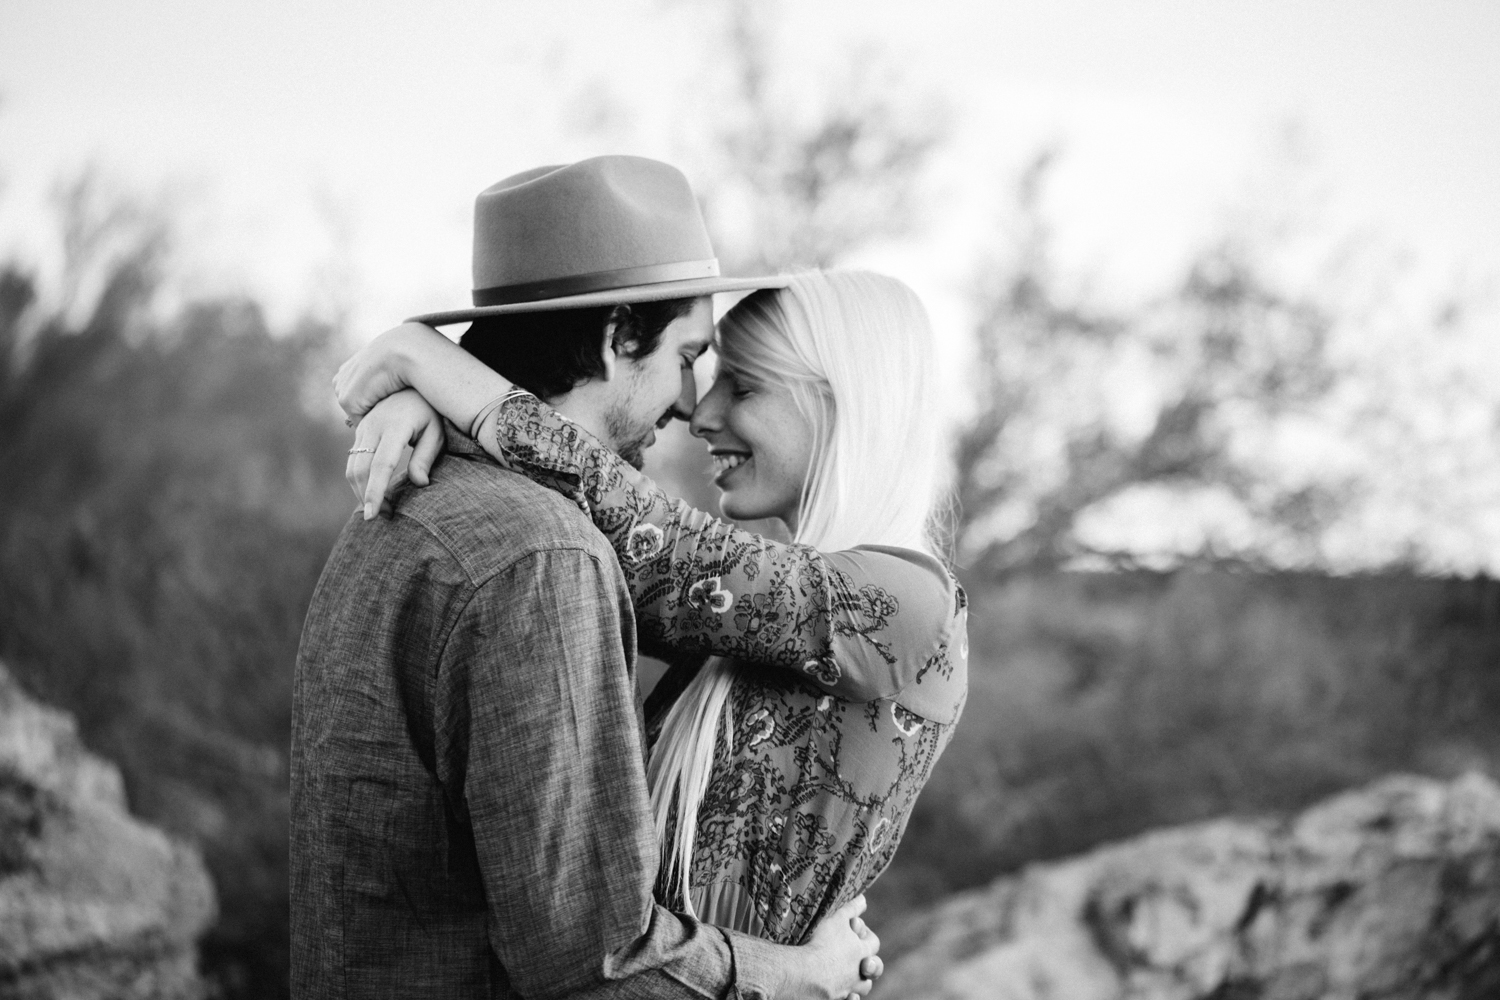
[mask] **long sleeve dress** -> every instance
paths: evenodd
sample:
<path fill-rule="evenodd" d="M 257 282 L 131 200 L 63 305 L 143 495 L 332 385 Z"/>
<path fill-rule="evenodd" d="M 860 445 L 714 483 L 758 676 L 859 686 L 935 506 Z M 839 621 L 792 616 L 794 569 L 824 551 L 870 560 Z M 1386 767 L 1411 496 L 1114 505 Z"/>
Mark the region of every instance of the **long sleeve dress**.
<path fill-rule="evenodd" d="M 831 553 L 765 539 L 675 500 L 585 432 L 530 395 L 508 399 L 480 431 L 479 442 L 500 464 L 569 495 L 586 510 L 617 552 L 636 610 L 641 649 L 679 663 L 661 680 L 650 704 L 656 724 L 707 654 L 732 658 L 735 674 L 727 705 L 733 740 L 718 739 L 710 782 L 701 805 L 690 879 L 696 896 L 707 895 L 702 920 L 783 943 L 803 943 L 821 917 L 865 890 L 891 861 L 917 797 L 953 732 L 967 695 L 967 597 L 939 560 L 915 550 L 872 545 Z"/>

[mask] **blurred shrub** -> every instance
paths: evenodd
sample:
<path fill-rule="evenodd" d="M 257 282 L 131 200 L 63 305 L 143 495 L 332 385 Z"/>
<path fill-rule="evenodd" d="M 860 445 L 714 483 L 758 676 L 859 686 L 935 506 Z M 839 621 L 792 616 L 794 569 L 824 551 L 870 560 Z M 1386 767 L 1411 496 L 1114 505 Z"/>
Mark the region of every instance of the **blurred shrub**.
<path fill-rule="evenodd" d="M 1224 570 L 1105 574 L 1019 573 L 996 585 L 972 580 L 970 698 L 961 724 L 915 812 L 892 868 L 871 893 L 871 908 L 881 919 L 954 889 L 980 884 L 1027 862 L 1068 855 L 1154 827 L 1221 815 L 1287 811 L 1394 770 L 1449 776 L 1473 768 L 1500 775 L 1500 581 L 1435 579 L 1403 574 L 1339 578 L 1305 574 L 1240 573 Z"/>
<path fill-rule="evenodd" d="M 33 277 L 13 266 L 0 270 L 0 604 L 0 654 L 36 695 L 77 715 L 85 741 L 123 766 L 134 811 L 201 844 L 219 887 L 222 918 L 205 945 L 207 970 L 231 996 L 276 996 L 286 993 L 287 752 L 291 674 L 303 615 L 329 546 L 352 505 L 342 479 L 343 429 L 310 413 L 308 377 L 319 369 L 330 331 L 313 326 L 273 337 L 253 302 L 223 301 L 191 305 L 166 322 L 150 319 L 160 242 L 148 236 L 105 263 L 87 318 L 70 321 L 77 308 L 41 309 Z"/>
<path fill-rule="evenodd" d="M 1236 214 L 1215 238 L 1193 253 L 1178 278 L 1141 301 L 1116 301 L 1094 291 L 1089 276 L 1060 265 L 1044 196 L 1058 153 L 1044 149 L 1015 184 L 1012 208 L 974 282 L 974 411 L 956 436 L 954 449 L 959 563 L 988 577 L 1019 569 L 1177 566 L 1191 560 L 1229 559 L 1273 568 L 1346 572 L 1413 566 L 1428 572 L 1495 572 L 1500 507 L 1500 381 L 1495 378 L 1493 316 L 1484 297 L 1462 285 L 1437 293 L 1412 282 L 1389 253 L 1362 236 L 1319 237 L 1293 196 L 1278 190 Z"/>

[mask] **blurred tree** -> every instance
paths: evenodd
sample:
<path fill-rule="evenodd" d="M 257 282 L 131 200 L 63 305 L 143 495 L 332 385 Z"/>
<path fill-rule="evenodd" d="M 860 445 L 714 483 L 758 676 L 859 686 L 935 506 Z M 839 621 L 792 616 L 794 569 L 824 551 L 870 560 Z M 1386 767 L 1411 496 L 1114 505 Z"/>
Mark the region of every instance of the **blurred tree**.
<path fill-rule="evenodd" d="M 94 172 L 61 189 L 63 269 L 51 294 L 36 274 L 13 262 L 0 268 L 0 456 L 8 473 L 0 479 L 0 654 L 39 696 L 75 713 L 86 741 L 123 765 L 134 810 L 202 845 L 220 889 L 222 917 L 206 946 L 208 970 L 230 996 L 274 996 L 286 993 L 286 764 L 291 670 L 305 608 L 328 548 L 350 508 L 342 478 L 343 430 L 305 407 L 309 377 L 323 384 L 331 330 L 311 326 L 273 337 L 253 301 L 194 302 L 163 318 L 159 293 L 169 261 L 168 225 L 152 208 L 111 195 Z"/>
<path fill-rule="evenodd" d="M 730 273 L 761 273 L 805 267 L 831 267 L 876 241 L 909 234 L 917 225 L 919 184 L 931 153 L 945 139 L 947 114 L 935 99 L 912 98 L 908 82 L 886 52 L 872 47 L 828 52 L 811 74 L 799 76 L 778 49 L 774 31 L 779 5 L 751 0 L 735 0 L 723 6 L 723 36 L 713 59 L 724 74 L 721 88 L 714 91 L 707 148 L 694 153 L 694 176 L 720 256 Z"/>
<path fill-rule="evenodd" d="M 975 285 L 976 410 L 957 435 L 954 448 L 960 560 L 976 574 L 994 576 L 1025 567 L 1050 567 L 1087 557 L 1113 565 L 1204 558 L 1317 569 L 1335 564 L 1329 534 L 1381 477 L 1400 476 L 1394 468 L 1365 461 L 1360 435 L 1377 409 L 1404 405 L 1387 394 L 1355 417 L 1347 400 L 1354 384 L 1367 385 L 1391 359 L 1371 347 L 1376 305 L 1336 297 L 1338 265 L 1303 267 L 1296 281 L 1277 273 L 1278 234 L 1263 238 L 1245 225 L 1196 254 L 1176 288 L 1135 308 L 1102 309 L 1054 263 L 1042 192 L 1058 153 L 1046 149 L 1020 175 L 1012 223 L 1001 232 L 1002 251 L 983 268 Z M 1149 527 L 1128 544 L 1101 523 L 1109 516 Z"/>

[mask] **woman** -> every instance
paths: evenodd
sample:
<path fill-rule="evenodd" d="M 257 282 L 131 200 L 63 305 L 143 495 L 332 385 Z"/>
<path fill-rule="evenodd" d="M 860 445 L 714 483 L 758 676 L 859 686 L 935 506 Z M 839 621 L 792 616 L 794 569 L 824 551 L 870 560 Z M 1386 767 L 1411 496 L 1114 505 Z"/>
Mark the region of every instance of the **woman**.
<path fill-rule="evenodd" d="M 650 480 L 536 398 L 521 392 L 435 332 L 410 324 L 388 332 L 346 364 L 336 382 L 345 403 L 378 384 L 395 389 L 395 355 L 423 358 L 408 374 L 413 385 L 473 385 L 472 399 L 446 416 L 476 430 L 477 440 L 499 463 L 574 497 L 613 543 L 632 592 L 643 649 L 678 659 L 647 703 L 653 744 L 648 773 L 663 862 L 658 891 L 664 903 L 714 923 L 792 945 L 805 941 L 820 918 L 863 892 L 889 863 L 914 804 L 961 712 L 966 692 L 966 598 L 937 557 L 931 532 L 938 453 L 929 324 L 917 296 L 896 280 L 858 271 L 798 275 L 787 288 L 754 292 L 718 324 L 718 378 L 692 414 L 691 430 L 709 444 L 725 516 L 737 519 L 781 518 L 794 537 L 787 545 L 741 530 L 666 496 Z M 407 392 L 371 409 L 360 425 L 357 446 L 376 450 L 383 441 L 432 443 L 435 414 Z M 367 450 L 351 459 L 352 481 L 369 471 Z M 388 473 L 372 477 L 363 495 L 380 499 Z"/>

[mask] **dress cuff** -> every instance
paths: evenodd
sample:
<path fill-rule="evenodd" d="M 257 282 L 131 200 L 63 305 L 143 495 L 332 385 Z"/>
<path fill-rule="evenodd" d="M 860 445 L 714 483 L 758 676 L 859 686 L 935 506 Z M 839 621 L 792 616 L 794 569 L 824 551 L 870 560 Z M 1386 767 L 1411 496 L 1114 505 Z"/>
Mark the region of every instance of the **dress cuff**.
<path fill-rule="evenodd" d="M 785 947 L 760 938 L 719 927 L 728 942 L 734 966 L 733 981 L 728 996 L 736 1000 L 774 1000 L 776 988 L 781 979 L 780 973 L 786 959 Z"/>

